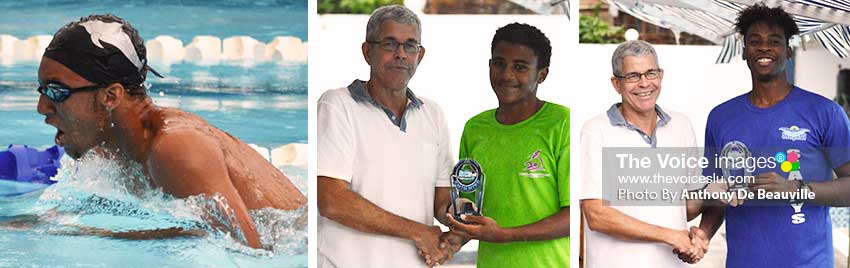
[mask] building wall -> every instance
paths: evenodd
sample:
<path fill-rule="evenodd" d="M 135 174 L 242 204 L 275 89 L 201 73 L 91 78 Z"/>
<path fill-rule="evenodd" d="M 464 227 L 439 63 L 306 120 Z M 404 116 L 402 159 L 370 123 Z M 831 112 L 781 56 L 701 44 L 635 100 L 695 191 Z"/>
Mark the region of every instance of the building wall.
<path fill-rule="evenodd" d="M 796 62 L 795 70 L 795 84 L 808 90 L 817 92 L 832 99 L 836 96 L 837 90 L 837 75 L 840 68 L 850 69 L 850 59 L 841 59 L 831 54 L 819 44 L 815 42 L 807 42 L 806 49 L 800 48 L 796 48 L 794 54 Z"/>

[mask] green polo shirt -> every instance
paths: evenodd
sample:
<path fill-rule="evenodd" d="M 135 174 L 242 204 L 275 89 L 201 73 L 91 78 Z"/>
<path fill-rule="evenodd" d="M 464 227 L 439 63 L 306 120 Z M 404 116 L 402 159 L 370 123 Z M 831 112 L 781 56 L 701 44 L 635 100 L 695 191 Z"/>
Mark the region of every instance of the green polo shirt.
<path fill-rule="evenodd" d="M 486 216 L 493 218 L 499 225 L 506 228 L 531 224 L 553 215 L 569 205 L 569 108 L 552 103 L 546 102 L 536 113 L 526 120 L 513 125 L 503 125 L 496 120 L 496 109 L 489 110 L 479 114 L 467 121 L 462 135 L 459 153 L 460 159 L 471 158 L 479 162 L 486 177 L 482 212 Z M 497 243 L 480 242 L 477 261 L 478 267 L 569 267 L 569 237 L 545 241 Z"/>

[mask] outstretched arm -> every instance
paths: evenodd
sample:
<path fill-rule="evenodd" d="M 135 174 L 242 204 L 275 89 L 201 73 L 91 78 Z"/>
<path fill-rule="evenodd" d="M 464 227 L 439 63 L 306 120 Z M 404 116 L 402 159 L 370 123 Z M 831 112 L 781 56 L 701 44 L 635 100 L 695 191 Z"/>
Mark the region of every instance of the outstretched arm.
<path fill-rule="evenodd" d="M 819 182 L 809 182 L 808 184 L 814 194 L 814 200 L 805 200 L 805 202 L 829 206 L 850 206 L 850 175 L 850 161 L 834 169 L 838 178 Z M 754 191 L 759 190 L 764 190 L 770 192 L 795 192 L 799 190 L 802 182 L 798 180 L 789 180 L 775 172 L 767 172 L 756 175 L 753 183 L 749 184 L 750 189 Z"/>
<path fill-rule="evenodd" d="M 623 213 L 618 210 L 607 205 L 605 200 L 597 199 L 587 199 L 581 201 L 582 211 L 587 221 L 589 230 L 600 232 L 624 240 L 663 243 L 668 245 L 678 252 L 690 252 L 693 248 L 687 230 L 675 230 L 651 224 L 641 221 Z"/>
<path fill-rule="evenodd" d="M 63 235 L 88 235 L 108 237 L 131 240 L 142 240 L 165 239 L 181 237 L 202 237 L 206 235 L 205 231 L 198 229 L 185 229 L 177 227 L 147 230 L 122 231 L 118 231 L 86 226 L 77 226 L 79 230 L 49 232 L 52 234 Z"/>
<path fill-rule="evenodd" d="M 848 162 L 833 170 L 837 175 L 838 179 L 821 182 L 814 182 L 810 183 L 811 190 L 815 193 L 815 199 L 811 202 L 823 205 L 834 206 L 850 206 L 850 162 Z"/>
<path fill-rule="evenodd" d="M 570 224 L 569 207 L 563 207 L 556 213 L 539 221 L 526 225 L 509 228 L 504 228 L 500 226 L 491 218 L 484 216 L 464 216 L 463 219 L 475 224 L 464 224 L 448 216 L 452 229 L 462 236 L 472 239 L 476 239 L 484 241 L 498 243 L 518 241 L 530 241 L 549 240 L 569 236 L 569 226 Z"/>
<path fill-rule="evenodd" d="M 439 238 L 442 233 L 438 226 L 430 226 L 396 215 L 377 206 L 357 193 L 350 190 L 348 182 L 341 180 L 323 176 L 319 176 L 317 180 L 319 213 L 323 216 L 345 226 L 360 231 L 375 234 L 391 236 L 412 240 L 420 250 L 438 260 L 445 259 L 439 248 Z"/>

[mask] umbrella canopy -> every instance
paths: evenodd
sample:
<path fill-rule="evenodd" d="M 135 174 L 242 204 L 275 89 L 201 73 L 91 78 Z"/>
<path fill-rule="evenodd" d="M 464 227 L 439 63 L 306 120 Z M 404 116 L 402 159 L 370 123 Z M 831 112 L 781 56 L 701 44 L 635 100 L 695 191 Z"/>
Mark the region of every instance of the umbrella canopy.
<path fill-rule="evenodd" d="M 800 30 L 800 34 L 791 38 L 792 46 L 798 46 L 808 39 L 816 40 L 831 53 L 841 58 L 850 57 L 850 1 L 843 0 L 683 0 L 604 0 L 620 10 L 649 23 L 672 30 L 677 36 L 679 32 L 688 32 L 723 46 L 716 63 L 727 63 L 742 52 L 742 37 L 734 31 L 734 23 L 738 12 L 755 3 L 762 2 L 771 7 L 781 6 L 785 11 L 793 16 Z"/>

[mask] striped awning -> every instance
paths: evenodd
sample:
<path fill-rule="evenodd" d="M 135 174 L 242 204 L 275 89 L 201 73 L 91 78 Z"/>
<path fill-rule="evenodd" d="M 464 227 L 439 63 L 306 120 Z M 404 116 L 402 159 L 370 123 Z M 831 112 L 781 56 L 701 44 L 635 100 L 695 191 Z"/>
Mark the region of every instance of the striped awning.
<path fill-rule="evenodd" d="M 570 19 L 569 0 L 508 0 L 508 1 L 521 6 L 537 14 L 549 15 L 554 14 L 565 14 L 568 20 Z"/>
<path fill-rule="evenodd" d="M 804 40 L 814 39 L 834 55 L 843 58 L 850 57 L 850 0 L 604 0 L 618 9 L 646 22 L 675 31 L 691 33 L 723 46 L 716 63 L 728 63 L 742 52 L 742 37 L 734 31 L 734 21 L 739 11 L 758 2 L 762 2 L 771 7 L 782 6 L 784 10 L 793 16 L 800 29 L 800 34 L 791 38 L 791 46 L 798 46 Z"/>

